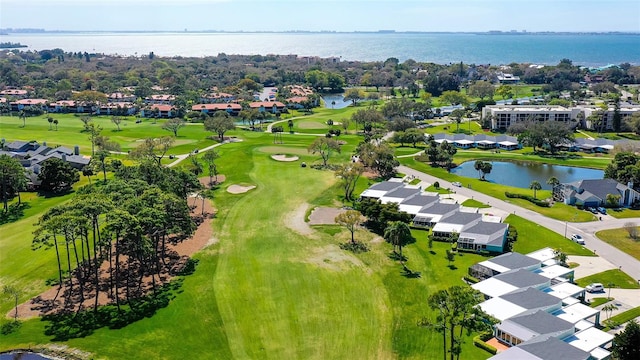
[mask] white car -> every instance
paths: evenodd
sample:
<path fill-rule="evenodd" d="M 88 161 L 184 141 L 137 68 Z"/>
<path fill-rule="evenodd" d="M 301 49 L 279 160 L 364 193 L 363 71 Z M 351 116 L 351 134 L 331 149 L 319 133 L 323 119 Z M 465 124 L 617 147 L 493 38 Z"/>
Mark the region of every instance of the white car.
<path fill-rule="evenodd" d="M 462 187 L 462 184 L 459 182 L 453 182 L 452 185 L 458 187 Z"/>
<path fill-rule="evenodd" d="M 594 283 L 587 285 L 585 288 L 586 291 L 590 293 L 599 292 L 604 292 L 604 286 L 600 283 Z"/>
<path fill-rule="evenodd" d="M 584 245 L 585 243 L 585 242 L 581 235 L 576 234 L 572 234 L 571 236 L 571 240 L 579 244 Z"/>

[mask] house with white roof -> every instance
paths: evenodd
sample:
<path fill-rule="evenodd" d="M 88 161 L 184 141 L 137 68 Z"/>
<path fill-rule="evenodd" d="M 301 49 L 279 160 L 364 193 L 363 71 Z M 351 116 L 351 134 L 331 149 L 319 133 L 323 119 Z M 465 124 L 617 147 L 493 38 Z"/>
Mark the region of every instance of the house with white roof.
<path fill-rule="evenodd" d="M 389 192 L 395 190 L 404 186 L 404 183 L 401 181 L 393 181 L 394 179 L 377 183 L 371 186 L 367 189 L 361 193 L 360 198 L 363 199 L 379 199 Z"/>
<path fill-rule="evenodd" d="M 501 253 L 503 252 L 506 245 L 509 225 L 505 223 L 480 221 L 471 226 L 465 228 L 460 231 L 457 242 L 457 248 L 462 250 L 485 251 Z"/>
<path fill-rule="evenodd" d="M 433 227 L 432 234 L 437 237 L 449 237 L 455 233 L 459 234 L 466 228 L 472 227 L 480 222 L 483 214 L 463 212 L 459 211 L 443 217 Z"/>
<path fill-rule="evenodd" d="M 378 199 L 383 204 L 392 203 L 396 203 L 398 204 L 402 203 L 405 199 L 409 199 L 415 197 L 421 193 L 421 189 L 417 188 L 412 188 L 404 186 L 388 192 Z"/>
<path fill-rule="evenodd" d="M 540 268 L 542 261 L 533 257 L 515 252 L 509 252 L 481 262 L 473 265 L 469 269 L 469 274 L 479 279 L 486 279 L 505 272 L 519 269 L 534 270 Z"/>
<path fill-rule="evenodd" d="M 435 204 L 422 208 L 416 215 L 413 220 L 413 225 L 417 227 L 429 227 L 433 226 L 440 221 L 441 218 L 451 215 L 459 211 L 460 205 L 456 204 L 436 203 Z"/>
<path fill-rule="evenodd" d="M 550 280 L 544 277 L 524 269 L 519 269 L 503 273 L 477 283 L 472 285 L 471 287 L 481 292 L 487 297 L 491 297 L 493 298 L 505 295 L 521 289 L 535 288 L 536 289 L 543 289 L 550 286 Z"/>
<path fill-rule="evenodd" d="M 430 206 L 438 203 L 440 199 L 438 194 L 434 195 L 421 194 L 411 197 L 402 201 L 399 205 L 399 210 L 415 216 L 422 208 Z"/>

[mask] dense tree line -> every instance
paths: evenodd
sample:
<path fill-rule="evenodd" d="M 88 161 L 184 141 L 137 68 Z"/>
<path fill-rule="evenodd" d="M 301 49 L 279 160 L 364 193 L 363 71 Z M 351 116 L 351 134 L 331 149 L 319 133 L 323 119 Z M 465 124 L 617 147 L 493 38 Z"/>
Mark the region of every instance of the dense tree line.
<path fill-rule="evenodd" d="M 101 184 L 83 187 L 70 202 L 49 209 L 39 220 L 33 242 L 34 249 L 43 247 L 55 249 L 58 273 L 56 281 L 63 294 L 66 309 L 70 310 L 77 306 L 79 310 L 86 306 L 85 300 L 92 299 L 94 309 L 97 309 L 100 292 L 106 293 L 119 309 L 122 304 L 156 289 L 165 282 L 166 274 L 171 274 L 180 259 L 167 245 L 184 240 L 194 232 L 195 225 L 190 215 L 187 200 L 188 194 L 198 189 L 200 185 L 194 175 L 183 171 L 160 167 L 152 162 L 146 161 L 136 166 L 120 166 L 115 173 L 115 179 Z"/>

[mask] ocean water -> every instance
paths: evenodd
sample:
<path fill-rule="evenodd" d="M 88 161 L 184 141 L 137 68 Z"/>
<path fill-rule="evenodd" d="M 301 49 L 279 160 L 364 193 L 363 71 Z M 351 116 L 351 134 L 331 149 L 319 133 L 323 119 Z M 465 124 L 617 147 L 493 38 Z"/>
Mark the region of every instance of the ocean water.
<path fill-rule="evenodd" d="M 627 62 L 640 65 L 640 34 L 551 34 L 517 35 L 408 33 L 43 33 L 39 34 L 13 34 L 0 36 L 0 42 L 11 41 L 29 45 L 23 50 L 38 50 L 60 48 L 66 51 L 129 55 L 142 55 L 151 52 L 161 56 L 174 56 L 199 57 L 216 55 L 220 53 L 233 54 L 290 54 L 325 57 L 336 56 L 345 60 L 382 61 L 390 57 L 443 64 L 462 62 L 473 64 L 507 64 L 513 62 L 524 62 L 540 64 L 556 64 L 563 58 L 571 59 L 576 64 L 594 67 Z"/>

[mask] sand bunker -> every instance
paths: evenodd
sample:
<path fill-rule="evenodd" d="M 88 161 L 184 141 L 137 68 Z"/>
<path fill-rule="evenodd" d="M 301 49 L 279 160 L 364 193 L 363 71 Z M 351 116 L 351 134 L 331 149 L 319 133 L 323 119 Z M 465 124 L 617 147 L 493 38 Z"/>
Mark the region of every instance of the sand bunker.
<path fill-rule="evenodd" d="M 257 187 L 255 186 L 246 186 L 236 185 L 232 185 L 227 188 L 227 192 L 231 193 L 232 194 L 238 194 L 245 193 Z"/>
<path fill-rule="evenodd" d="M 296 161 L 300 158 L 297 156 L 291 156 L 280 154 L 274 154 L 276 155 L 271 155 L 271 158 L 277 161 L 287 162 L 291 162 Z"/>

